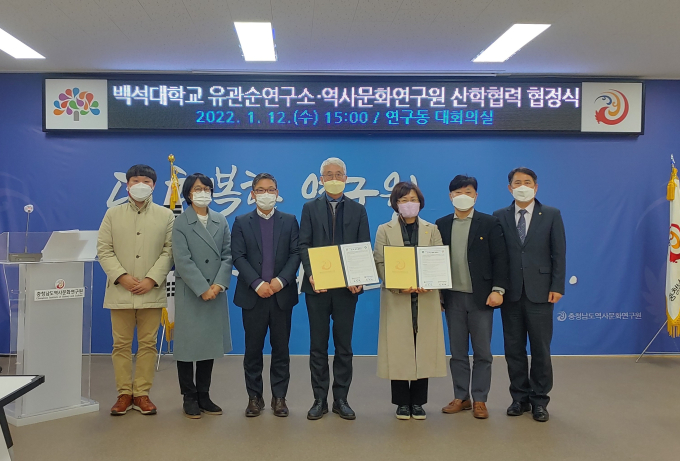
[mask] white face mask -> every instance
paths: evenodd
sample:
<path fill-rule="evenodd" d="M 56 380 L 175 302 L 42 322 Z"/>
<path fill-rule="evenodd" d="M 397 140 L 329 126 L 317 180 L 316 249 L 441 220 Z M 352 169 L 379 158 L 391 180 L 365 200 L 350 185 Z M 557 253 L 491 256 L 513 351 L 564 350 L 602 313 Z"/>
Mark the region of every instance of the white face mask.
<path fill-rule="evenodd" d="M 456 196 L 452 198 L 452 203 L 455 208 L 460 211 L 466 211 L 470 209 L 474 206 L 476 200 L 468 195 L 462 194 Z"/>
<path fill-rule="evenodd" d="M 268 193 L 265 193 L 254 196 L 256 197 L 256 204 L 260 209 L 265 211 L 269 211 L 274 208 L 277 198 L 277 194 Z"/>
<path fill-rule="evenodd" d="M 153 193 L 153 188 L 146 184 L 142 183 L 137 183 L 132 186 L 128 187 L 129 194 L 135 201 L 139 202 L 143 202 Z"/>
<path fill-rule="evenodd" d="M 521 202 L 528 202 L 532 200 L 535 196 L 535 191 L 534 189 L 524 185 L 523 185 L 513 189 L 512 194 L 516 201 Z"/>
<path fill-rule="evenodd" d="M 203 208 L 208 206 L 212 202 L 212 198 L 209 192 L 202 191 L 200 192 L 194 192 L 192 195 L 192 203 L 199 207 Z"/>

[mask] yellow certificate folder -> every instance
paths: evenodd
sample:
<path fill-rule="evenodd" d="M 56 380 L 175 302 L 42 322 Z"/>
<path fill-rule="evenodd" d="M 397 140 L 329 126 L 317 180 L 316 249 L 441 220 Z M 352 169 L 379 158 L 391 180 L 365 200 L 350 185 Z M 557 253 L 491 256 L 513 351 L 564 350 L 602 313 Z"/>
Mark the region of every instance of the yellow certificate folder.
<path fill-rule="evenodd" d="M 384 253 L 385 275 L 385 287 L 389 289 L 404 289 L 415 288 L 418 286 L 417 279 L 417 273 L 415 247 L 391 246 L 384 246 Z"/>
<path fill-rule="evenodd" d="M 324 290 L 336 288 L 347 287 L 342 263 L 338 246 L 328 246 L 326 247 L 317 247 L 308 249 L 309 258 L 316 290 Z"/>

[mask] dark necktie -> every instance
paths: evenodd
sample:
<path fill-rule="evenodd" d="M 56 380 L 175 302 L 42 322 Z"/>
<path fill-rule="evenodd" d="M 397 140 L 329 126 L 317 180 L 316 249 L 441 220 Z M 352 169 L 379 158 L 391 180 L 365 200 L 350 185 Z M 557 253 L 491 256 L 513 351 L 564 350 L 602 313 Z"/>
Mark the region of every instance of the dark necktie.
<path fill-rule="evenodd" d="M 526 231 L 527 233 L 525 214 L 528 212 L 524 209 L 521 209 L 520 211 L 519 209 L 520 217 L 517 224 L 517 228 L 518 234 L 522 244 L 524 244 L 526 236 Z"/>

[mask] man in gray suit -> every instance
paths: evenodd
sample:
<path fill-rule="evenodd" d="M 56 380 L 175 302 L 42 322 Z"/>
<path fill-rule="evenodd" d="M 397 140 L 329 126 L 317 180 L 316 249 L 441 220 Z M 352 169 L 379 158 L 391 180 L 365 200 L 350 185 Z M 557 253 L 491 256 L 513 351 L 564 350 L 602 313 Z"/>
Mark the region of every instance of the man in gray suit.
<path fill-rule="evenodd" d="M 509 189 L 515 200 L 509 207 L 497 210 L 493 215 L 499 218 L 504 231 L 509 259 L 509 281 L 501 311 L 504 336 L 505 353 L 510 381 L 510 391 L 513 401 L 507 411 L 508 416 L 518 416 L 531 409 L 535 420 L 541 422 L 548 421 L 549 415 L 546 407 L 550 399 L 548 395 L 553 385 L 553 374 L 550 349 L 553 331 L 553 307 L 564 294 L 566 269 L 566 241 L 564 225 L 559 209 L 543 205 L 535 197 L 538 187 L 536 173 L 527 168 L 517 168 L 508 173 Z M 530 372 L 526 353 L 527 335 L 529 339 L 532 359 Z"/>

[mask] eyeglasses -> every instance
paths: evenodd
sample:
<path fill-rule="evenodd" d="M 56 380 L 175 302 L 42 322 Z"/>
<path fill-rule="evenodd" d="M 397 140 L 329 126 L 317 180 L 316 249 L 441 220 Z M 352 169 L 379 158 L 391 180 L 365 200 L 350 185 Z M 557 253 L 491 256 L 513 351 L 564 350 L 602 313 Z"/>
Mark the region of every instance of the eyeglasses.
<path fill-rule="evenodd" d="M 408 202 L 416 203 L 420 203 L 418 198 L 416 197 L 403 197 L 397 200 L 398 205 L 399 204 L 404 203 L 410 203 Z"/>
<path fill-rule="evenodd" d="M 259 189 L 255 189 L 254 192 L 256 195 L 260 195 L 266 193 L 274 194 L 278 191 L 277 190 L 276 188 L 271 188 L 267 189 L 257 188 Z"/>
<path fill-rule="evenodd" d="M 196 187 L 191 190 L 192 193 L 202 192 L 211 193 L 211 189 L 208 187 Z"/>
<path fill-rule="evenodd" d="M 335 179 L 338 180 L 342 180 L 345 176 L 345 174 L 343 173 L 337 173 L 335 174 L 329 173 L 323 175 L 323 178 L 330 181 L 331 180 Z"/>

